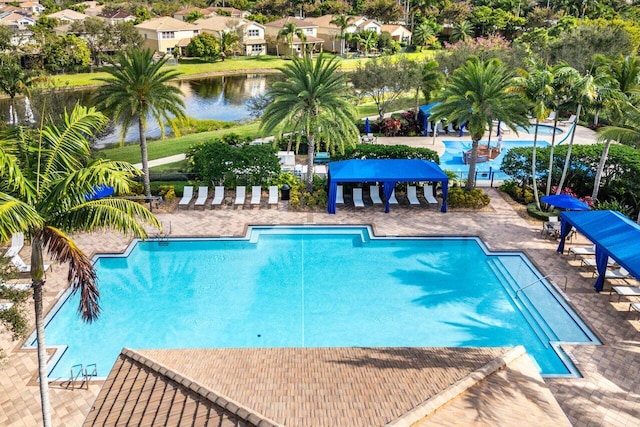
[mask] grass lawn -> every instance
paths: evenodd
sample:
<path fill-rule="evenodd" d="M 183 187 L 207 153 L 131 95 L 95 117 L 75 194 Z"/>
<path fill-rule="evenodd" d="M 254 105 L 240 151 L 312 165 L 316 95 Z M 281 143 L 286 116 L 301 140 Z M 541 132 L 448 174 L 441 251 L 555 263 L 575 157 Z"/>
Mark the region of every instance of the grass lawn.
<path fill-rule="evenodd" d="M 268 56 L 250 57 L 240 56 L 238 57 L 212 63 L 203 61 L 198 59 L 181 59 L 179 65 L 169 67 L 174 68 L 185 77 L 220 73 L 221 74 L 233 72 L 244 73 L 254 73 L 258 70 L 275 69 L 281 67 L 289 61 L 273 56 Z M 97 85 L 102 83 L 96 79 L 107 77 L 108 73 L 97 71 L 91 73 L 65 74 L 52 76 L 53 81 L 60 86 L 75 87 Z M 355 69 L 360 62 L 369 60 L 366 58 L 354 58 L 352 59 L 343 59 L 340 67 L 344 70 L 350 70 Z M 433 57 L 433 51 L 431 51 L 405 54 L 408 58 L 419 61 L 424 59 Z"/>

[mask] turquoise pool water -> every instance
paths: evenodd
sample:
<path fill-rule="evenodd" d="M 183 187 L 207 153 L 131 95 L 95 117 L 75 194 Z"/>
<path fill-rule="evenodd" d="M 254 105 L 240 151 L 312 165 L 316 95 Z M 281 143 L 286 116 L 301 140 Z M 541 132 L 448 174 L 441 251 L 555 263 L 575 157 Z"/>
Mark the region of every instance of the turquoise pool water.
<path fill-rule="evenodd" d="M 556 292 L 521 253 L 490 253 L 477 238 L 371 238 L 369 227 L 253 227 L 245 239 L 209 239 L 136 242 L 125 256 L 103 256 L 96 259 L 103 313 L 95 323 L 83 324 L 77 314 L 77 295 L 62 300 L 49 316 L 46 328 L 47 344 L 60 347 L 51 365 L 50 378 L 67 379 L 72 365 L 97 363 L 98 376 L 106 376 L 122 348 L 177 348 L 387 346 L 525 346 L 545 375 L 568 375 L 575 373 L 566 355 L 557 351 L 557 342 L 593 343 L 598 341 Z M 516 289 L 536 282 L 520 291 Z"/>
<path fill-rule="evenodd" d="M 549 136 L 553 135 L 554 131 L 556 135 L 561 135 L 565 131 L 559 128 L 547 125 L 538 125 L 538 135 Z M 516 128 L 518 132 L 524 132 L 532 135 L 533 136 L 535 132 L 535 125 L 530 125 L 525 127 L 521 126 L 517 126 Z"/>
<path fill-rule="evenodd" d="M 463 161 L 463 152 L 471 149 L 472 141 L 457 141 L 445 140 L 443 142 L 445 146 L 445 153 L 440 158 L 440 165 L 442 169 L 451 171 L 456 173 L 459 179 L 467 179 L 469 168 Z M 491 171 L 494 176 L 494 180 L 506 180 L 510 179 L 509 175 L 503 173 L 500 169 L 504 157 L 509 149 L 519 147 L 531 147 L 534 141 L 501 141 L 502 149 L 500 155 L 491 161 L 482 163 L 476 163 L 476 170 L 478 171 L 477 180 L 489 180 Z M 541 147 L 545 147 L 549 145 L 547 141 L 537 140 L 537 146 Z M 498 142 L 492 139 L 491 146 L 495 146 Z M 487 145 L 487 141 L 480 141 L 479 145 Z"/>

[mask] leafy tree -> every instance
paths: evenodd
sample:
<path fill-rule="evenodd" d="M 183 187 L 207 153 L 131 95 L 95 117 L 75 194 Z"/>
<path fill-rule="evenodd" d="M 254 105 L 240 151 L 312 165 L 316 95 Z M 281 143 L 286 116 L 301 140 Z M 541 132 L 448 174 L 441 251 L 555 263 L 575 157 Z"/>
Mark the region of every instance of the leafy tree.
<path fill-rule="evenodd" d="M 486 128 L 492 129 L 494 119 L 500 120 L 512 129 L 517 125 L 524 125 L 528 124 L 526 113 L 521 97 L 513 89 L 513 77 L 504 65 L 497 59 L 484 62 L 472 56 L 465 65 L 455 70 L 448 85 L 443 90 L 439 97 L 442 102 L 431 109 L 433 120 L 437 121 L 445 119 L 467 125 L 472 139 L 471 161 L 469 165 L 469 172 L 466 189 L 471 190 L 475 187 L 475 170 L 477 158 L 478 143 L 483 136 Z"/>
<path fill-rule="evenodd" d="M 16 58 L 4 54 L 0 54 L 0 90 L 10 97 L 10 104 L 12 112 L 10 123 L 15 125 L 19 124 L 18 115 L 15 100 L 15 96 L 26 94 L 35 77 L 33 73 L 24 70 L 20 65 Z"/>
<path fill-rule="evenodd" d="M 5 25 L 0 25 L 0 52 L 8 51 L 14 48 L 12 43 L 12 39 L 15 35 L 15 33 L 12 29 Z"/>
<path fill-rule="evenodd" d="M 294 36 L 299 38 L 302 41 L 306 41 L 306 36 L 302 30 L 298 26 L 296 22 L 287 22 L 282 29 L 278 32 L 276 40 L 285 39 L 290 48 L 292 57 L 293 55 L 293 42 Z"/>
<path fill-rule="evenodd" d="M 190 43 L 187 47 L 187 54 L 192 57 L 201 57 L 211 61 L 217 59 L 220 55 L 220 48 L 218 40 L 213 34 L 203 33 L 191 39 Z"/>
<path fill-rule="evenodd" d="M 43 46 L 43 51 L 45 70 L 55 73 L 71 70 L 76 72 L 87 67 L 91 64 L 91 53 L 86 43 L 82 38 L 70 34 L 56 37 L 48 43 Z"/>
<path fill-rule="evenodd" d="M 190 148 L 187 154 L 191 171 L 196 173 L 199 179 L 205 182 L 212 182 L 232 188 L 238 185 L 265 185 L 273 181 L 280 172 L 280 164 L 276 152 L 276 148 L 269 144 L 253 145 L 234 136 L 230 142 L 228 136 L 223 140 L 215 140 L 198 144 Z"/>
<path fill-rule="evenodd" d="M 148 20 L 152 18 L 151 12 L 150 12 L 146 6 L 140 5 L 141 6 L 136 6 L 134 10 L 133 9 L 133 13 L 136 17 L 135 24 L 139 24 L 140 23 Z"/>
<path fill-rule="evenodd" d="M 350 17 L 346 15 L 336 15 L 329 23 L 335 25 L 339 28 L 339 36 L 338 36 L 341 41 L 340 50 L 340 55 L 344 55 L 345 48 L 345 44 L 346 30 L 349 26 Z"/>
<path fill-rule="evenodd" d="M 365 0 L 360 9 L 362 14 L 372 19 L 375 19 L 383 23 L 397 22 L 403 17 L 403 11 L 399 3 L 394 0 Z"/>
<path fill-rule="evenodd" d="M 15 232 L 24 232 L 31 242 L 31 277 L 34 301 L 39 373 L 39 383 L 44 426 L 51 426 L 51 418 L 46 367 L 48 358 L 46 352 L 44 326 L 43 288 L 45 284 L 43 255 L 46 250 L 51 258 L 63 265 L 68 263 L 69 269 L 68 279 L 73 292 L 80 292 L 79 314 L 87 322 L 97 319 L 100 312 L 96 275 L 91 259 L 74 243 L 69 233 L 84 231 L 90 232 L 106 228 L 112 228 L 140 237 L 146 237 L 145 229 L 139 221 L 158 227 L 159 223 L 147 209 L 135 202 L 113 198 L 94 200 L 84 199 L 99 185 L 109 185 L 119 192 L 127 192 L 131 184 L 130 177 L 137 173 L 134 167 L 126 163 L 107 160 L 89 162 L 90 148 L 86 137 L 104 125 L 106 118 L 94 110 L 78 106 L 66 117 L 63 126 L 47 125 L 32 139 L 28 132 L 22 131 L 0 140 L 0 208 L 3 212 L 0 222 L 0 240 L 5 241 Z"/>
<path fill-rule="evenodd" d="M 198 10 L 194 10 L 185 15 L 184 19 L 186 22 L 193 23 L 198 20 L 204 17 L 204 14 Z"/>
<path fill-rule="evenodd" d="M 445 76 L 438 68 L 439 66 L 436 60 L 425 61 L 422 68 L 422 74 L 421 78 L 422 82 L 421 89 L 426 102 L 430 102 L 433 94 L 442 89 L 445 82 Z"/>
<path fill-rule="evenodd" d="M 445 23 L 455 25 L 470 19 L 472 12 L 472 7 L 469 1 L 461 1 L 459 2 L 448 2 L 444 4 L 440 12 L 439 18 Z"/>
<path fill-rule="evenodd" d="M 280 69 L 284 76 L 284 80 L 275 82 L 270 91 L 275 101 L 266 108 L 261 124 L 261 129 L 268 134 L 277 131 L 279 138 L 285 132 L 292 132 L 299 140 L 302 135 L 307 138 L 308 150 L 307 190 L 311 193 L 313 186 L 313 171 L 316 137 L 322 138 L 332 152 L 337 148 L 342 152 L 345 146 L 354 144 L 359 135 L 355 122 L 355 110 L 347 95 L 347 83 L 346 76 L 339 72 L 340 63 L 338 57 L 329 57 L 321 53 L 315 61 L 308 57 L 300 59 L 295 57 L 293 62 Z"/>
<path fill-rule="evenodd" d="M 375 58 L 363 63 L 359 63 L 355 71 L 350 74 L 349 78 L 353 87 L 358 97 L 371 97 L 376 105 L 380 119 L 382 119 L 392 102 L 408 91 L 414 88 L 414 81 L 411 80 L 411 76 L 406 75 L 405 71 L 406 57 L 398 61 L 390 57 L 381 57 Z"/>
<path fill-rule="evenodd" d="M 94 103 L 102 110 L 111 116 L 114 121 L 121 121 L 123 140 L 129 127 L 136 120 L 138 124 L 139 137 L 144 178 L 145 195 L 151 196 L 147 151 L 146 132 L 147 119 L 151 116 L 157 121 L 164 137 L 164 124 L 170 122 L 171 117 L 183 118 L 185 105 L 179 88 L 169 83 L 180 74 L 174 70 L 162 69 L 168 59 L 153 60 L 154 52 L 150 49 L 121 52 L 117 56 L 112 66 L 104 70 L 111 76 L 97 79 L 105 83 L 94 97 Z"/>
<path fill-rule="evenodd" d="M 528 52 L 520 46 L 512 46 L 505 38 L 498 36 L 491 36 L 486 38 L 480 37 L 473 39 L 469 39 L 446 45 L 446 50 L 436 52 L 435 58 L 440 65 L 441 69 L 450 72 L 465 64 L 467 60 L 470 56 L 475 56 L 483 61 L 487 61 L 492 58 L 498 59 L 512 69 L 520 68 L 524 66 L 524 59 L 529 56 Z"/>

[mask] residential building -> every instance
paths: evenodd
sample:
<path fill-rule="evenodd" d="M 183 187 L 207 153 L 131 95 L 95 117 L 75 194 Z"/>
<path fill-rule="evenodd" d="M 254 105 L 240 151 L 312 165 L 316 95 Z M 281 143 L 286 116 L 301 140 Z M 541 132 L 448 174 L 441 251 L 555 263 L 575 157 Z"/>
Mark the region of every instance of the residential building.
<path fill-rule="evenodd" d="M 36 21 L 35 19 L 16 12 L 5 12 L 0 14 L 0 25 L 5 26 L 17 31 L 23 31 L 26 27 L 35 25 Z"/>
<path fill-rule="evenodd" d="M 171 53 L 178 49 L 180 54 L 186 54 L 186 47 L 192 38 L 200 34 L 200 26 L 181 21 L 172 17 L 159 17 L 141 23 L 135 26 L 143 37 L 144 41 L 144 46 L 151 48 L 161 53 Z"/>
<path fill-rule="evenodd" d="M 24 3 L 20 3 L 20 8 L 26 12 L 33 15 L 40 15 L 45 9 L 46 8 L 37 2 L 22 2 Z"/>
<path fill-rule="evenodd" d="M 230 17 L 235 18 L 247 18 L 250 14 L 250 12 L 241 10 L 235 8 L 229 7 L 210 7 L 206 9 L 217 15 Z"/>
<path fill-rule="evenodd" d="M 401 25 L 393 24 L 383 24 L 381 28 L 382 32 L 387 32 L 391 34 L 392 39 L 398 42 L 404 42 L 408 44 L 412 41 L 411 40 L 412 34 L 410 30 L 405 27 Z"/>
<path fill-rule="evenodd" d="M 60 21 L 67 23 L 72 23 L 78 21 L 82 21 L 88 17 L 88 15 L 69 9 L 65 9 L 48 15 L 46 17 L 58 19 Z"/>
<path fill-rule="evenodd" d="M 100 13 L 97 17 L 107 21 L 110 25 L 114 25 L 118 23 L 127 22 L 132 22 L 136 20 L 136 16 L 122 9 L 117 9 L 119 10 L 104 12 Z"/>
<path fill-rule="evenodd" d="M 338 16 L 329 14 L 320 17 L 312 18 L 306 18 L 304 20 L 317 25 L 317 37 L 321 38 L 324 42 L 324 49 L 334 52 L 339 52 L 341 43 L 340 35 L 341 31 L 337 25 L 330 23 Z M 344 31 L 345 35 L 371 30 L 380 35 L 382 25 L 376 21 L 360 16 L 349 18 L 349 25 Z M 345 46 L 349 47 L 348 42 Z"/>
<path fill-rule="evenodd" d="M 97 1 L 87 1 L 80 3 L 80 5 L 87 6 L 84 10 L 83 13 L 89 16 L 96 17 L 102 13 L 105 7 L 104 5 L 100 5 Z"/>
<path fill-rule="evenodd" d="M 226 17 L 227 16 L 214 16 L 199 20 L 194 23 L 198 25 L 203 33 L 215 34 L 219 38 L 222 32 L 233 31 L 237 33 L 239 38 L 239 44 L 241 48 L 240 54 L 248 56 L 255 56 L 267 54 L 267 44 L 265 38 L 265 27 L 255 22 L 243 19 Z"/>
<path fill-rule="evenodd" d="M 275 53 L 281 55 L 288 55 L 292 54 L 299 57 L 303 56 L 305 51 L 313 53 L 314 52 L 322 52 L 324 40 L 318 37 L 318 26 L 309 20 L 292 17 L 288 17 L 265 24 L 265 35 L 267 42 L 267 47 L 270 53 Z M 300 29 L 305 36 L 304 41 L 294 34 L 291 47 L 285 37 L 277 39 L 278 33 L 290 22 L 296 23 L 298 29 Z"/>
<path fill-rule="evenodd" d="M 186 8 L 178 11 L 173 14 L 174 18 L 179 20 L 184 21 L 186 16 L 193 12 L 199 12 L 205 17 L 213 16 L 214 12 L 209 8 L 207 9 L 195 7 L 189 7 L 191 8 Z"/>

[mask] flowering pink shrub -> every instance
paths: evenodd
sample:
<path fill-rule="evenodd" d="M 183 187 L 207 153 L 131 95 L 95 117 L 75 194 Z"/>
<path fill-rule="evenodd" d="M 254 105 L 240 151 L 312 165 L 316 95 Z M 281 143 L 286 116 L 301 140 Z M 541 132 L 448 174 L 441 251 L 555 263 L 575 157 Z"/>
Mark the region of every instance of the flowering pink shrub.
<path fill-rule="evenodd" d="M 560 194 L 563 194 L 571 196 L 576 198 L 581 201 L 582 201 L 588 205 L 589 207 L 593 207 L 594 203 L 594 201 L 591 196 L 580 197 L 569 187 L 563 187 L 565 188 L 561 190 Z M 556 194 L 558 187 L 559 186 L 553 186 L 550 194 Z"/>

